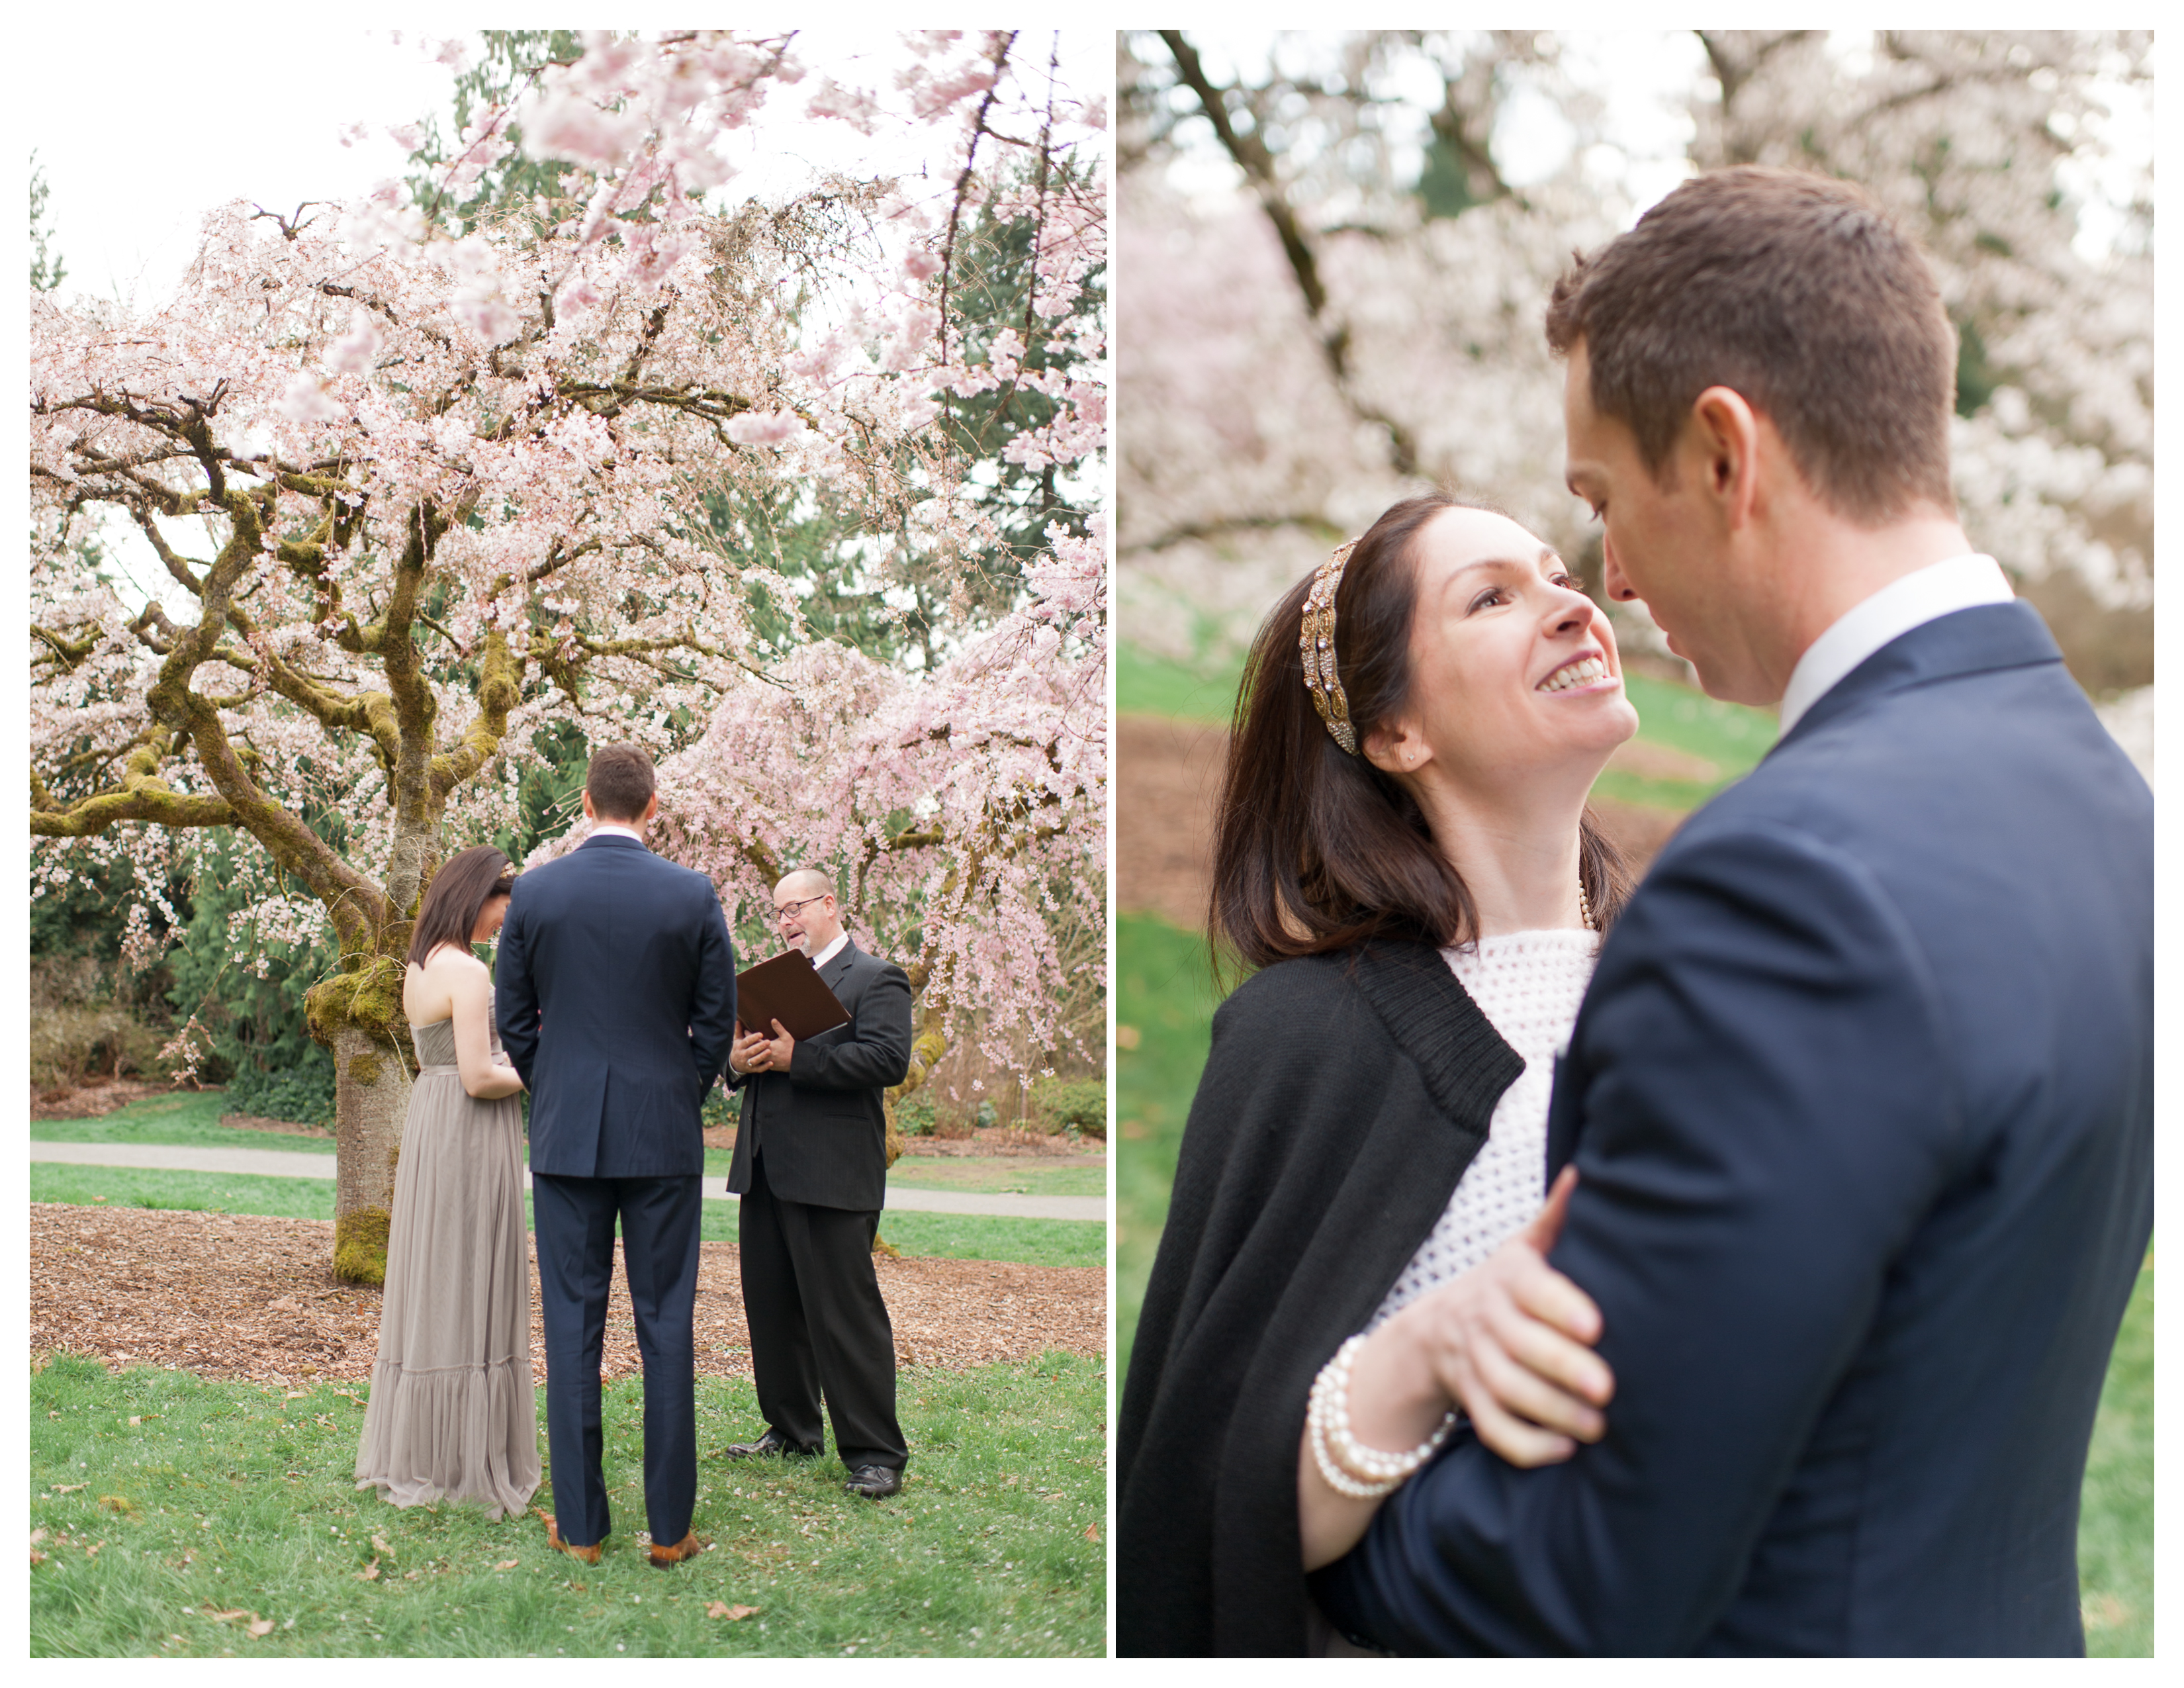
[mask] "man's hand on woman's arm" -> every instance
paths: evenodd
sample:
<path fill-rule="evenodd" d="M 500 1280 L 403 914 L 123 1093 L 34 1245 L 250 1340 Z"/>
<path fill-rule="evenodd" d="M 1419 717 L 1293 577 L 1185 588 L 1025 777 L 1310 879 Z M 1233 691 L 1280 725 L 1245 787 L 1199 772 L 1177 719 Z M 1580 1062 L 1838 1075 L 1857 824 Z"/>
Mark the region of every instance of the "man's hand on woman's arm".
<path fill-rule="evenodd" d="M 1479 1440 L 1515 1466 L 1532 1467 L 1568 1459 L 1579 1441 L 1597 1441 L 1606 1428 L 1602 1411 L 1613 1393 L 1613 1375 L 1593 1349 L 1602 1331 L 1599 1311 L 1581 1289 L 1547 1264 L 1577 1174 L 1566 1167 L 1537 1217 L 1485 1262 L 1394 1314 L 1358 1350 L 1351 1368 L 1347 1407 L 1352 1436 L 1364 1446 L 1396 1454 L 1425 1442 L 1452 1404 L 1468 1414 Z M 1339 1494 L 1321 1476 L 1307 1430 L 1299 1441 L 1299 1519 L 1305 1568 L 1309 1572 L 1342 1556 L 1363 1535 L 1381 1501 Z"/>

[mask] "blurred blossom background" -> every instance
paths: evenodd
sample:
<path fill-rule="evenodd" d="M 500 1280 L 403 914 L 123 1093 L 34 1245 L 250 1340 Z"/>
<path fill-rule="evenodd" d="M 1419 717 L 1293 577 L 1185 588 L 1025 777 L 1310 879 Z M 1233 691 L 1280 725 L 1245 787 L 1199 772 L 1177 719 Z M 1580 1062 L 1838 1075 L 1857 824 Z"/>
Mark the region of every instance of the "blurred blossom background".
<path fill-rule="evenodd" d="M 1435 485 L 1495 501 L 1554 544 L 1600 599 L 1601 530 L 1563 484 L 1562 371 L 1541 332 L 1548 291 L 1573 254 L 1611 240 L 1689 174 L 1743 162 L 1805 169 L 1859 181 L 1888 206 L 1926 250 L 1960 340 L 1953 480 L 1964 526 L 2048 620 L 2076 678 L 2149 780 L 2153 758 L 2153 38 L 2148 32 L 1251 32 L 1129 31 L 1118 37 L 1115 881 L 1117 1377 L 1125 1369 L 1217 1001 L 1205 928 L 1210 814 L 1244 649 L 1280 593 L 1395 500 Z M 1707 699 L 1636 605 L 1611 609 L 1642 727 L 1594 787 L 1593 811 L 1640 869 L 1690 811 L 1754 765 L 1775 738 L 1775 714 Z M 2152 1257 L 2116 1347 L 2084 1489 L 2080 1557 L 2088 1647 L 2098 1656 L 2152 1652 Z"/>
<path fill-rule="evenodd" d="M 1611 239 L 1687 174 L 1751 161 L 1816 170 L 1867 186 L 1925 246 L 1961 339 L 1954 479 L 1965 526 L 2049 621 L 2076 676 L 2149 772 L 2153 667 L 2153 42 L 2149 32 L 1367 32 L 1333 35 L 1146 31 L 1118 38 L 1120 631 L 1142 655 L 1223 669 L 1278 592 L 1393 500 L 1433 483 L 1494 498 L 1597 578 L 1600 531 L 1562 485 L 1561 375 L 1540 329 L 1547 291 L 1572 253 Z M 1650 631 L 1617 608 L 1618 632 L 1642 652 Z"/>

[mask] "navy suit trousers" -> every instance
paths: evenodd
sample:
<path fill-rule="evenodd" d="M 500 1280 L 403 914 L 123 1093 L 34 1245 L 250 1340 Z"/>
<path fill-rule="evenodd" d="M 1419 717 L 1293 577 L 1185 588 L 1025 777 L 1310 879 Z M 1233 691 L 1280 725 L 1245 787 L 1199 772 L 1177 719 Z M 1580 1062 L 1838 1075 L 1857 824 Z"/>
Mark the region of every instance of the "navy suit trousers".
<path fill-rule="evenodd" d="M 532 1191 L 547 1361 L 548 1439 L 557 1527 L 563 1541 L 582 1546 L 601 1542 L 612 1525 L 601 1467 L 603 1444 L 599 1367 L 618 1215 L 621 1223 L 623 1258 L 644 1369 L 644 1477 L 649 1529 L 655 1544 L 678 1544 L 690 1530 L 696 1490 L 693 1323 L 702 1201 L 699 1176 L 573 1178 L 534 1173 Z"/>

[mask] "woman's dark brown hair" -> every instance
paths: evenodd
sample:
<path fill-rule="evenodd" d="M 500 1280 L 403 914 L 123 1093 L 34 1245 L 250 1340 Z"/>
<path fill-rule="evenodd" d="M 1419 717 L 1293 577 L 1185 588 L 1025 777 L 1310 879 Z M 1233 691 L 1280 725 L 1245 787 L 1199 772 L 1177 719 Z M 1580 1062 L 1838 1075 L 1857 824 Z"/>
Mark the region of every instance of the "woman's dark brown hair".
<path fill-rule="evenodd" d="M 1344 950 L 1373 938 L 1413 939 L 1443 947 L 1476 937 L 1476 908 L 1464 881 L 1435 843 L 1424 813 L 1400 782 L 1337 744 L 1318 715 L 1306 682 L 1297 636 L 1309 576 L 1285 595 L 1263 623 L 1248 658 L 1234 718 L 1217 821 L 1209 928 L 1251 966 Z M 1448 509 L 1491 507 L 1432 493 L 1392 505 L 1356 543 L 1336 597 L 1336 667 L 1361 749 L 1373 730 L 1403 713 L 1412 678 L 1411 647 L 1417 595 L 1416 538 L 1432 520 Z M 1588 810 L 1580 822 L 1580 872 L 1596 920 L 1604 930 L 1630 894 L 1629 872 Z"/>
<path fill-rule="evenodd" d="M 492 897 L 510 895 L 516 876 L 504 853 L 491 845 L 477 845 L 462 850 L 442 865 L 430 883 L 414 928 L 407 960 L 421 967 L 440 944 L 452 944 L 468 953 L 472 933 L 485 907 Z"/>

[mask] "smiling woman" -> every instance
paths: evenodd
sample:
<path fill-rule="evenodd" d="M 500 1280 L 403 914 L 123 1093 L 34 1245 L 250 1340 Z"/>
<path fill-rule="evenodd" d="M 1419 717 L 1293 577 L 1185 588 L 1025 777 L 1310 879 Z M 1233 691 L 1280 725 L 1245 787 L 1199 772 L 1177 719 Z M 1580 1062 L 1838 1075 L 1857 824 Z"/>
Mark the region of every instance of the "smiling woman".
<path fill-rule="evenodd" d="M 1456 944 L 1490 933 L 1579 925 L 1579 889 L 1605 918 L 1627 890 L 1614 851 L 1583 814 L 1585 795 L 1613 749 L 1636 732 L 1610 628 L 1548 546 L 1513 521 L 1492 510 L 1435 494 L 1400 502 L 1271 612 L 1249 661 L 1217 821 L 1212 922 L 1252 963 L 1330 952 L 1377 936 Z M 1297 632 L 1316 588 L 1327 593 L 1330 610 L 1315 622 L 1317 674 L 1306 672 Z M 1355 736 L 1346 745 L 1318 701 L 1318 678 Z"/>
<path fill-rule="evenodd" d="M 1588 1345 L 1598 1331 L 1591 1304 L 1540 1258 L 1552 1230 L 1519 1228 L 1540 1208 L 1550 1077 L 1628 877 L 1585 812 L 1586 794 L 1610 755 L 1637 730 L 1612 632 L 1550 546 L 1502 513 L 1437 495 L 1401 502 L 1284 597 L 1261 630 L 1248 665 L 1218 810 L 1211 923 L 1257 972 L 1222 1007 L 1182 1149 L 1166 1233 L 1147 1288 L 1118 1427 L 1117 1641 L 1125 1654 L 1316 1651 L 1325 1643 L 1303 1576 L 1357 1539 L 1396 1468 L 1438 1446 L 1443 1399 L 1424 1373 L 1453 1360 L 1479 1436 L 1517 1465 L 1558 1461 L 1597 1435 L 1611 1379 Z"/>

